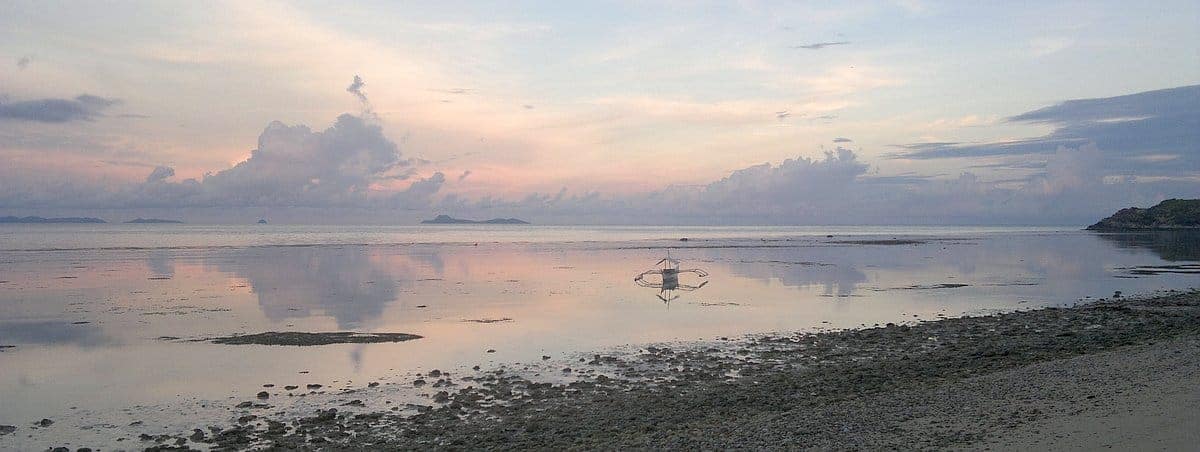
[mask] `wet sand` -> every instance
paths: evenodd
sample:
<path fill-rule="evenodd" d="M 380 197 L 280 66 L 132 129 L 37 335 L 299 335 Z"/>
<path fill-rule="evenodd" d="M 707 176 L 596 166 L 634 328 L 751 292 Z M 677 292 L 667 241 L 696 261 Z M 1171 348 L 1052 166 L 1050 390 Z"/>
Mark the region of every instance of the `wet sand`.
<path fill-rule="evenodd" d="M 172 446 L 229 449 L 267 448 L 304 449 L 452 448 L 491 449 L 638 448 L 899 449 L 1093 449 L 1099 447 L 1176 449 L 1195 444 L 1200 395 L 1200 291 L 1165 293 L 1149 298 L 1104 300 L 1084 305 L 825 333 L 763 336 L 740 340 L 644 348 L 628 354 L 594 355 L 561 370 L 565 376 L 586 369 L 598 371 L 560 384 L 538 381 L 499 368 L 466 375 L 430 375 L 445 389 L 433 396 L 433 406 L 413 406 L 414 411 L 372 411 L 353 401 L 325 407 L 305 418 L 274 418 L 270 411 L 248 404 L 237 420 L 225 426 L 197 426 L 195 431 L 131 438 L 126 447 Z"/>

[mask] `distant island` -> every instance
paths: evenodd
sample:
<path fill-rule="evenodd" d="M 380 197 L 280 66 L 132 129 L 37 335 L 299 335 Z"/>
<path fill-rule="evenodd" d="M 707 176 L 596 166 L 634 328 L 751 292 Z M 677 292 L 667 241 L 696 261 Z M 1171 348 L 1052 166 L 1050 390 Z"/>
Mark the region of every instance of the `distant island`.
<path fill-rule="evenodd" d="M 1168 230 L 1189 229 L 1200 229 L 1200 199 L 1169 199 L 1147 209 L 1133 207 L 1120 210 L 1113 215 L 1098 222 L 1086 228 L 1087 230 L 1100 231 Z"/>
<path fill-rule="evenodd" d="M 136 218 L 136 219 L 125 222 L 128 224 L 182 224 L 184 221 L 149 218 L 151 219 Z"/>
<path fill-rule="evenodd" d="M 482 221 L 454 218 L 447 215 L 439 215 L 433 219 L 421 221 L 422 224 L 504 224 L 527 225 L 531 223 L 515 218 L 498 218 Z"/>
<path fill-rule="evenodd" d="M 35 216 L 18 217 L 14 216 L 5 216 L 0 218 L 0 223 L 42 224 L 65 223 L 75 223 L 79 224 L 88 223 L 105 223 L 107 222 L 99 218 L 85 217 L 75 217 L 47 218 Z"/>

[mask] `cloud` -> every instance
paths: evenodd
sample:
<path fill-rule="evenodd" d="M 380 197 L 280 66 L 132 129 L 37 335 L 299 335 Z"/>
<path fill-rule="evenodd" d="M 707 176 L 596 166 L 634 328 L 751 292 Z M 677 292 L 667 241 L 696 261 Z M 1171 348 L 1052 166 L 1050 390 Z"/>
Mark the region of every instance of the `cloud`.
<path fill-rule="evenodd" d="M 370 195 L 372 183 L 386 176 L 389 171 L 408 165 L 402 159 L 397 145 L 384 136 L 380 126 L 358 116 L 343 114 L 325 131 L 314 131 L 303 125 L 289 126 L 277 121 L 268 125 L 258 139 L 258 145 L 249 158 L 229 169 L 205 177 L 201 182 L 202 196 L 208 202 L 219 202 L 237 205 L 305 205 L 357 201 Z"/>
<path fill-rule="evenodd" d="M 1111 173 L 1168 176 L 1194 176 L 1200 165 L 1200 93 L 1200 84 L 1105 98 L 1072 100 L 1017 115 L 1006 119 L 1011 123 L 1047 124 L 1056 127 L 1051 133 L 1042 136 L 1002 142 L 984 143 L 958 143 L 954 142 L 918 143 L 900 146 L 901 151 L 891 157 L 917 160 L 1006 156 L 1051 155 L 1063 148 L 1077 148 L 1092 142 L 1100 152 L 1094 156 L 1101 168 Z M 1167 160 L 1160 156 L 1173 156 Z"/>
<path fill-rule="evenodd" d="M 352 83 L 346 88 L 346 91 L 356 96 L 365 108 L 370 105 L 368 99 L 363 89 L 365 87 L 365 83 L 359 75 L 354 75 Z"/>
<path fill-rule="evenodd" d="M 954 177 L 909 173 L 881 177 L 852 150 L 841 148 L 828 152 L 821 158 L 793 158 L 778 164 L 763 163 L 733 171 L 726 177 L 700 186 L 672 186 L 646 193 L 614 196 L 595 192 L 578 193 L 532 194 L 510 202 L 487 197 L 473 201 L 450 195 L 434 206 L 438 209 L 474 217 L 516 216 L 544 223 L 699 224 L 807 224 L 1087 224 L 1118 209 L 1132 205 L 1146 206 L 1171 197 L 1200 197 L 1200 185 L 1192 181 L 1140 181 L 1135 178 L 1112 179 L 1096 163 L 1096 157 L 1105 152 L 1093 145 L 1058 148 L 1046 160 L 1044 171 L 1021 179 L 988 180 L 968 171 Z"/>
<path fill-rule="evenodd" d="M 1029 42 L 1029 46 L 1030 52 L 1033 56 L 1038 57 L 1044 56 L 1059 52 L 1068 48 L 1074 44 L 1074 40 L 1070 38 L 1060 37 L 1042 37 L 1034 39 Z"/>
<path fill-rule="evenodd" d="M 152 183 L 162 181 L 175 175 L 175 172 L 173 168 L 162 166 L 156 166 L 153 170 L 147 177 L 145 181 L 147 183 Z"/>
<path fill-rule="evenodd" d="M 90 121 L 101 115 L 102 111 L 121 102 L 116 99 L 105 98 L 87 94 L 83 94 L 72 99 L 49 98 L 5 103 L 0 101 L 0 121 L 28 121 L 50 123 L 64 123 L 74 121 Z"/>
<path fill-rule="evenodd" d="M 26 55 L 17 59 L 16 65 L 19 70 L 23 70 L 27 68 L 33 61 L 32 56 Z"/>
<path fill-rule="evenodd" d="M 460 182 L 472 174 L 472 170 L 466 170 L 458 177 L 458 181 L 460 181 Z"/>
<path fill-rule="evenodd" d="M 819 50 L 823 49 L 827 47 L 845 45 L 852 44 L 848 41 L 835 41 L 833 42 L 819 42 L 793 46 L 790 48 L 798 49 L 815 50 Z"/>
<path fill-rule="evenodd" d="M 386 137 L 373 119 L 343 113 L 328 129 L 316 131 L 302 125 L 290 126 L 277 121 L 269 124 L 259 136 L 258 145 L 247 159 L 227 169 L 206 175 L 199 179 L 169 180 L 176 172 L 167 166 L 154 167 L 142 182 L 113 186 L 104 185 L 104 181 L 78 180 L 61 173 L 25 174 L 18 169 L 0 168 L 0 208 L 151 209 L 328 208 L 407 210 L 426 208 L 445 183 L 445 176 L 438 171 L 421 178 L 413 170 L 411 160 L 403 158 L 397 145 Z M 397 182 L 406 179 L 413 180 L 407 187 Z"/>
<path fill-rule="evenodd" d="M 832 142 L 837 143 L 849 143 L 854 141 L 850 139 L 842 137 L 837 137 L 832 140 Z"/>

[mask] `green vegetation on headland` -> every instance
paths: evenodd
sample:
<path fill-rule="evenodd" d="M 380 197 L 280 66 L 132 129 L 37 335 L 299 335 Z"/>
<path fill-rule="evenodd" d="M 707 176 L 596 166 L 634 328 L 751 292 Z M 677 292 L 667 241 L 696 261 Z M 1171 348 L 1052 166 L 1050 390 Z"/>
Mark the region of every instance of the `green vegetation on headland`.
<path fill-rule="evenodd" d="M 42 224 L 61 223 L 105 223 L 107 222 L 99 218 L 85 217 L 75 217 L 47 218 L 35 216 L 18 217 L 14 216 L 5 216 L 0 218 L 0 223 Z"/>
<path fill-rule="evenodd" d="M 132 224 L 182 224 L 183 221 L 174 220 L 158 219 L 152 218 L 148 219 L 140 218 L 140 217 L 133 220 L 128 221 L 125 223 Z"/>
<path fill-rule="evenodd" d="M 1119 231 L 1169 229 L 1200 229 L 1200 199 L 1169 199 L 1147 209 L 1133 207 L 1120 210 L 1113 215 L 1090 226 L 1086 230 L 1103 231 Z"/>
<path fill-rule="evenodd" d="M 518 224 L 522 225 L 529 224 L 528 222 L 514 218 L 496 218 L 482 221 L 463 219 L 454 218 L 447 215 L 439 215 L 433 219 L 421 221 L 422 224 Z"/>

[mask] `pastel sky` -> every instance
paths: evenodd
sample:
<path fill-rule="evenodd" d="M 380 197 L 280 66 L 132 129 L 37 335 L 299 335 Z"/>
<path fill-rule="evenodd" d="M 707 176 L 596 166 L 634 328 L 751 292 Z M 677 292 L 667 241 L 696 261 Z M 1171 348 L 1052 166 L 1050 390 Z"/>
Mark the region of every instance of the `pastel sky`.
<path fill-rule="evenodd" d="M 481 217 L 522 216 L 544 223 L 846 224 L 1074 224 L 1106 215 L 1116 208 L 1200 195 L 1200 2 L 929 2 L 913 0 L 884 2 L 281 2 L 0 2 L 0 214 L 105 215 L 116 221 L 149 214 L 202 222 L 243 221 L 265 215 L 296 222 L 408 223 L 438 213 Z"/>

